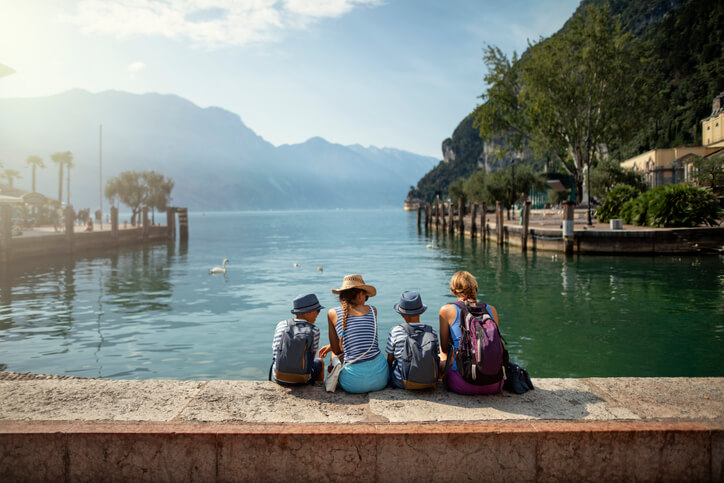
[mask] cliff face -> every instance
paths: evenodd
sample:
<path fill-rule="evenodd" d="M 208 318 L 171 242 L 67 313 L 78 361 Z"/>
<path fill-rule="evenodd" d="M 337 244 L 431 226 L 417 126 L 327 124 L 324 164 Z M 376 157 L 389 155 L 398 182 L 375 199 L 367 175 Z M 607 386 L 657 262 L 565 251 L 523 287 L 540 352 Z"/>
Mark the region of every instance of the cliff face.
<path fill-rule="evenodd" d="M 720 44 L 724 30 L 724 3 L 697 0 L 583 0 L 573 16 L 578 15 L 588 5 L 602 6 L 608 3 L 612 14 L 620 17 L 626 29 L 631 32 L 638 43 L 653 59 L 651 72 L 641 73 L 654 84 L 650 122 L 625 145 L 611 147 L 617 151 L 611 153 L 619 160 L 651 149 L 701 143 L 699 121 L 708 115 L 710 101 L 724 86 L 724 50 Z M 509 166 L 513 156 L 498 157 L 494 149 L 506 144 L 503 136 L 486 145 L 480 138 L 470 115 L 461 121 L 451 136 L 442 143 L 444 160 L 418 182 L 418 196 L 430 200 L 437 194 L 446 197 L 449 184 L 461 177 L 466 177 L 481 167 L 494 171 Z M 514 158 L 534 165 L 540 170 L 544 165 L 543 159 L 534 159 L 529 152 L 515 153 Z M 571 19 L 560 29 L 565 32 Z"/>

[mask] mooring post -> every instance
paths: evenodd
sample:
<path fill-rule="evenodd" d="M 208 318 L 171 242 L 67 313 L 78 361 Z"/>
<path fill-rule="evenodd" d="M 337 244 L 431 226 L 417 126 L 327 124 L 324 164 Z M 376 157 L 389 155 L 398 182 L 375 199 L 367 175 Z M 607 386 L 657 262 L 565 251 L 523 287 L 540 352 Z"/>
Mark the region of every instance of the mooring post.
<path fill-rule="evenodd" d="M 178 216 L 179 220 L 179 237 L 180 241 L 188 241 L 188 212 L 187 208 L 177 208 Z"/>
<path fill-rule="evenodd" d="M 488 241 L 487 240 L 487 207 L 486 203 L 482 203 L 481 218 L 481 240 L 484 242 Z"/>
<path fill-rule="evenodd" d="M 575 203 L 571 201 L 564 202 L 564 207 L 562 227 L 562 236 L 564 243 L 564 250 L 567 255 L 573 253 L 574 243 L 575 238 L 574 231 L 574 220 L 575 212 L 574 214 Z"/>
<path fill-rule="evenodd" d="M 448 232 L 450 233 L 454 233 L 454 228 L 455 224 L 454 219 L 454 206 L 452 201 L 450 201 L 449 205 Z"/>
<path fill-rule="evenodd" d="M 523 223 L 521 235 L 521 242 L 522 250 L 525 251 L 527 250 L 527 246 L 528 232 L 530 213 L 531 205 L 531 201 L 525 201 L 523 209 Z"/>
<path fill-rule="evenodd" d="M 472 202 L 471 223 L 471 236 L 472 238 L 476 238 L 477 234 L 477 228 L 476 223 L 478 204 L 479 203 L 475 202 L 473 204 Z"/>
<path fill-rule="evenodd" d="M 422 211 L 423 209 L 422 204 L 421 203 L 418 207 L 417 214 L 417 224 L 418 230 L 421 226 Z"/>
<path fill-rule="evenodd" d="M 175 240 L 175 222 L 176 214 L 175 216 L 176 211 L 174 207 L 167 207 L 166 211 L 167 223 L 167 240 Z"/>
<path fill-rule="evenodd" d="M 496 200 L 496 225 L 497 245 L 503 245 L 503 239 L 504 241 L 503 232 L 504 218 L 503 207 L 502 202 Z"/>
<path fill-rule="evenodd" d="M 67 249 L 68 253 L 72 253 L 73 249 L 74 237 L 74 223 L 75 213 L 73 207 L 69 205 L 64 209 L 65 232 L 67 244 Z"/>
<path fill-rule="evenodd" d="M 111 237 L 115 245 L 118 245 L 119 239 L 119 226 L 118 219 L 119 221 L 118 207 L 112 206 L 110 210 L 111 220 Z"/>
<path fill-rule="evenodd" d="M 12 227 L 12 211 L 10 206 L 2 206 L 0 209 L 0 262 L 7 263 L 11 258 L 11 249 Z"/>
<path fill-rule="evenodd" d="M 442 202 L 440 203 L 441 217 L 441 224 L 444 231 L 447 228 L 446 217 L 446 203 Z"/>
<path fill-rule="evenodd" d="M 464 234 L 464 221 L 465 205 L 462 200 L 459 200 L 458 216 L 459 222 L 459 232 L 462 237 Z"/>

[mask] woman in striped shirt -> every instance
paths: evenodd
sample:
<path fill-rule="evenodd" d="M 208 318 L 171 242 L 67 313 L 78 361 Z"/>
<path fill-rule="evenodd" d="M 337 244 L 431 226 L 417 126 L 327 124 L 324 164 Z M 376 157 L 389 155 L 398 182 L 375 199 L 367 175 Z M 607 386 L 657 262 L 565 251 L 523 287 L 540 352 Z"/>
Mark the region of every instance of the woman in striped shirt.
<path fill-rule="evenodd" d="M 366 304 L 367 299 L 377 294 L 373 286 L 365 284 L 361 274 L 344 276 L 342 287 L 331 291 L 339 296 L 342 305 L 328 311 L 330 345 L 334 356 L 338 356 L 344 365 L 338 381 L 343 390 L 352 393 L 363 393 L 382 389 L 388 385 L 389 373 L 386 360 L 378 346 L 377 325 L 376 321 L 377 315 L 376 308 Z"/>

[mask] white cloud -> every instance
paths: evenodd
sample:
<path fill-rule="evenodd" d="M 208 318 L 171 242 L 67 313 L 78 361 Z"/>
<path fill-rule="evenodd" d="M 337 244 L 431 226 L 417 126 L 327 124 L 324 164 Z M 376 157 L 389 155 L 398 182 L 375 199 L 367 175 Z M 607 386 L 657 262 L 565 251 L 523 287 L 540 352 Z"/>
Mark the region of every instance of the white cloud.
<path fill-rule="evenodd" d="M 152 36 L 180 40 L 190 40 L 193 44 L 211 48 L 232 45 L 242 45 L 254 42 L 277 41 L 285 29 L 303 28 L 320 19 L 342 16 L 360 5 L 377 5 L 379 0 L 150 0 L 79 0 L 75 11 L 61 18 L 78 26 L 84 33 L 116 36 L 120 38 L 139 36 Z"/>
<path fill-rule="evenodd" d="M 144 69 L 146 67 L 145 63 L 138 61 L 128 64 L 128 68 L 129 72 L 134 73 Z"/>

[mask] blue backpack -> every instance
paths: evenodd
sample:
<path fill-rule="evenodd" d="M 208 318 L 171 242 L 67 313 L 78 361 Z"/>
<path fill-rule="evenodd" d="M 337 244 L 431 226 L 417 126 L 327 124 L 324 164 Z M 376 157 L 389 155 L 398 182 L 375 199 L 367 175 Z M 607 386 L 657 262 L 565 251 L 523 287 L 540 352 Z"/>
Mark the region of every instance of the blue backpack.
<path fill-rule="evenodd" d="M 314 339 L 314 333 L 310 322 L 288 319 L 287 326 L 282 335 L 278 351 L 275 355 L 276 368 L 274 372 L 274 378 L 278 381 L 289 384 L 304 384 L 310 381 L 314 357 L 313 349 Z"/>
<path fill-rule="evenodd" d="M 395 358 L 395 362 L 399 367 L 405 389 L 421 389 L 434 388 L 437 384 L 439 373 L 439 366 L 438 339 L 428 324 L 418 328 L 407 323 L 399 324 L 406 332 L 401 359 Z"/>

